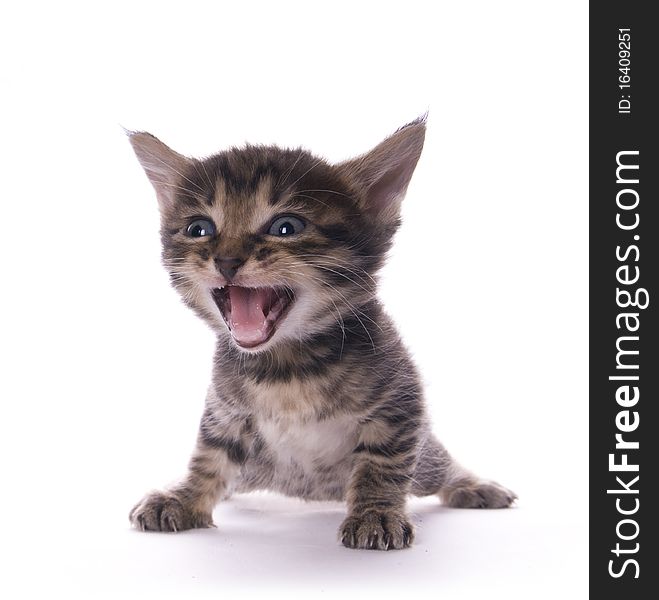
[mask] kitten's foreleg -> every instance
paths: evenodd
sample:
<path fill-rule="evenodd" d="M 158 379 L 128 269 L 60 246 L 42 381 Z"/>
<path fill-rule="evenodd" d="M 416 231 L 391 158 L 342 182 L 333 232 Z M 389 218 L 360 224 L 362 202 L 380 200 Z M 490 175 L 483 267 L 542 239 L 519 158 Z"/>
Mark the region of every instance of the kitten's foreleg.
<path fill-rule="evenodd" d="M 408 547 L 413 540 L 414 530 L 405 512 L 406 497 L 409 492 L 415 461 L 416 439 L 411 431 L 407 436 L 393 435 L 385 442 L 381 444 L 360 442 L 355 451 L 356 458 L 347 491 L 348 515 L 340 529 L 340 537 L 343 545 L 352 548 L 388 550 Z"/>
<path fill-rule="evenodd" d="M 217 501 L 227 494 L 231 483 L 239 471 L 242 453 L 240 440 L 216 436 L 212 437 L 204 433 L 200 433 L 196 448 L 190 460 L 188 474 L 180 483 L 166 491 L 158 491 L 148 494 L 132 510 L 129 517 L 132 524 L 143 531 L 164 531 L 173 532 L 195 528 L 213 527 L 212 511 Z"/>

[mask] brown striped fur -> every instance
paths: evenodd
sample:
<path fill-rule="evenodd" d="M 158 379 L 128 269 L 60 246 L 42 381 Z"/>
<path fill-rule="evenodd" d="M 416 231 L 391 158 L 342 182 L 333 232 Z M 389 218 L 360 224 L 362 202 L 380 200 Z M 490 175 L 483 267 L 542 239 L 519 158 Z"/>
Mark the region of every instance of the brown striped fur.
<path fill-rule="evenodd" d="M 163 261 L 183 299 L 218 335 L 213 372 L 197 443 L 186 477 L 174 488 L 146 496 L 131 512 L 130 521 L 141 530 L 175 531 L 211 525 L 214 504 L 231 493 L 267 489 L 308 499 L 346 500 L 349 513 L 340 530 L 341 542 L 351 548 L 396 549 L 410 545 L 414 530 L 405 513 L 406 496 L 438 494 L 446 505 L 461 507 L 508 507 L 516 496 L 498 484 L 477 478 L 456 463 L 430 431 L 418 374 L 392 323 L 377 298 L 375 278 L 399 224 L 399 207 L 423 147 L 425 120 L 421 118 L 397 131 L 367 154 L 335 166 L 305 151 L 263 146 L 237 147 L 202 160 L 183 157 L 148 133 L 130 133 L 130 141 L 157 194 L 162 218 Z M 296 299 L 270 339 L 256 348 L 244 349 L 234 343 L 211 292 L 229 282 L 219 269 L 229 257 L 240 265 L 230 282 L 245 287 L 286 286 Z M 268 234 L 268 225 L 280 214 L 299 216 L 307 225 L 299 235 L 281 238 Z M 185 236 L 186 226 L 197 216 L 214 222 L 217 232 L 201 239 Z"/>

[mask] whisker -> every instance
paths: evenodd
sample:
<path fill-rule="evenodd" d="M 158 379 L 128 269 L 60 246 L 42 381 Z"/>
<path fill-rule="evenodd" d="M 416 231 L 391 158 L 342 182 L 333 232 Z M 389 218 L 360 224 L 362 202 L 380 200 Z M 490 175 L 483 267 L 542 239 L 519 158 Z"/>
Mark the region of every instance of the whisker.
<path fill-rule="evenodd" d="M 296 159 L 289 169 L 282 173 L 278 179 L 277 183 L 273 186 L 275 190 L 279 187 L 280 183 L 283 185 L 286 181 L 303 155 L 305 154 L 305 151 L 301 149 Z M 283 182 L 281 181 L 285 172 L 285 176 Z"/>
<path fill-rule="evenodd" d="M 303 193 L 315 193 L 313 192 L 329 193 L 342 196 L 347 198 L 351 198 L 352 200 L 352 196 L 349 195 L 344 193 L 332 190 L 322 189 L 309 189 L 307 190 L 300 190 L 296 193 L 300 194 Z"/>
<path fill-rule="evenodd" d="M 287 187 L 291 188 L 310 172 L 312 170 L 321 164 L 324 163 L 324 159 L 318 159 L 314 164 L 291 184 Z"/>
<path fill-rule="evenodd" d="M 300 192 L 295 192 L 292 196 L 291 198 L 293 199 L 298 197 L 302 198 L 306 198 L 312 200 L 321 204 L 327 207 L 328 208 L 331 206 L 317 198 L 299 193 Z"/>

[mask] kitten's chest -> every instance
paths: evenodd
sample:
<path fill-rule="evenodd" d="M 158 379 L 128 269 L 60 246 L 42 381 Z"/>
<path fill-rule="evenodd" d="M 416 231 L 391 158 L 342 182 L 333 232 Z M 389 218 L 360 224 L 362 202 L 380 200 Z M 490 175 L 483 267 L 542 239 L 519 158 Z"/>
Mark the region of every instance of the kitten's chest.
<path fill-rule="evenodd" d="M 271 458 L 281 467 L 301 467 L 307 474 L 322 469 L 327 469 L 339 464 L 348 458 L 357 444 L 358 430 L 353 418 L 343 415 L 322 420 L 306 419 L 283 415 L 278 418 L 257 420 L 257 428 Z"/>
<path fill-rule="evenodd" d="M 272 460 L 282 467 L 292 465 L 300 467 L 307 473 L 336 465 L 350 456 L 357 443 L 359 433 L 357 419 L 353 416 L 339 413 L 325 418 L 319 418 L 327 404 L 323 389 L 313 383 L 292 383 L 264 386 L 257 390 L 257 404 L 259 408 L 255 419 L 258 432 Z"/>

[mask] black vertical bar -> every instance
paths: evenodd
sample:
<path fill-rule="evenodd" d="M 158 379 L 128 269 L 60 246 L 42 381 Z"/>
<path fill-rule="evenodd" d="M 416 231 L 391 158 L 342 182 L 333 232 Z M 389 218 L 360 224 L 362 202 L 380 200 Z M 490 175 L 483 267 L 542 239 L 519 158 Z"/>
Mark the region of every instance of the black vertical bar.
<path fill-rule="evenodd" d="M 659 464 L 658 378 L 659 364 L 657 314 L 659 303 L 659 185 L 659 134 L 656 115 L 659 110 L 659 35 L 656 21 L 650 14 L 654 4 L 630 0 L 618 2 L 590 2 L 590 422 L 590 597 L 627 599 L 658 598 L 657 584 L 659 533 L 656 526 L 659 507 L 655 477 Z"/>

